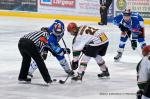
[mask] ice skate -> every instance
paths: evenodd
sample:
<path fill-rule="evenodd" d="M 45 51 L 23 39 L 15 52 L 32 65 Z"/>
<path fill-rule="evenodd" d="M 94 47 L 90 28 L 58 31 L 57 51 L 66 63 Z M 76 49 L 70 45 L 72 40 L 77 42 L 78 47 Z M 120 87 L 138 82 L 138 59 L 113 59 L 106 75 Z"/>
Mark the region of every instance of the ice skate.
<path fill-rule="evenodd" d="M 56 82 L 51 80 L 45 83 L 47 84 L 44 85 L 48 86 L 52 84 L 54 82 Z"/>
<path fill-rule="evenodd" d="M 100 77 L 98 78 L 109 78 L 110 76 L 108 69 L 105 70 L 107 71 L 104 71 L 96 76 Z"/>
<path fill-rule="evenodd" d="M 72 82 L 82 82 L 82 78 L 84 74 L 84 72 L 80 73 L 78 73 L 78 75 L 74 77 L 72 77 L 72 80 L 71 78 Z"/>
<path fill-rule="evenodd" d="M 28 75 L 26 75 L 30 78 L 33 78 L 33 74 L 32 73 L 28 73 Z"/>
<path fill-rule="evenodd" d="M 24 79 L 20 78 L 18 79 L 19 81 L 19 83 L 28 84 L 26 83 L 31 83 L 31 78 L 28 78 L 28 77 Z"/>
<path fill-rule="evenodd" d="M 74 71 L 70 70 L 66 70 L 68 71 L 64 71 L 70 76 L 74 76 Z"/>
<path fill-rule="evenodd" d="M 122 56 L 122 52 L 118 52 L 118 54 L 114 57 L 114 61 L 117 62 L 119 62 Z"/>

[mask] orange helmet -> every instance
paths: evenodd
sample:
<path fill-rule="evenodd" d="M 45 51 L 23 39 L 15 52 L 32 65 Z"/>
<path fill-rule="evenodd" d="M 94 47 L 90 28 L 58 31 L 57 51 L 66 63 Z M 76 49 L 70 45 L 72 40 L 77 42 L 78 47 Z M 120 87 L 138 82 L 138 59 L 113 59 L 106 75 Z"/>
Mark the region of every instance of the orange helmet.
<path fill-rule="evenodd" d="M 148 45 L 144 47 L 142 51 L 143 56 L 145 56 L 149 54 L 150 52 L 150 45 Z"/>
<path fill-rule="evenodd" d="M 72 22 L 68 24 L 67 28 L 68 32 L 72 33 L 76 31 L 77 27 L 77 24 L 73 22 Z"/>

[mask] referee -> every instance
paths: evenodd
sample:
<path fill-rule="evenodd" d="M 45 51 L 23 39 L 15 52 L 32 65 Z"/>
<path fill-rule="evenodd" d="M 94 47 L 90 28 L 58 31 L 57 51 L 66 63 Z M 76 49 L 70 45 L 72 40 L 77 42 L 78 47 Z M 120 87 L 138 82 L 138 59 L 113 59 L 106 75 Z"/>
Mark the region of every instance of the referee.
<path fill-rule="evenodd" d="M 46 44 L 41 41 L 40 42 L 41 37 L 43 37 L 48 38 L 50 34 L 48 32 L 40 31 L 35 31 L 37 32 L 33 32 L 25 35 L 21 38 L 20 39 L 18 45 L 19 50 L 23 58 L 22 60 L 22 64 L 20 72 L 18 79 L 20 81 L 27 81 L 25 82 L 29 81 L 30 82 L 31 80 L 32 79 L 27 77 L 30 65 L 31 59 L 32 57 L 36 63 L 43 78 L 46 83 L 51 83 L 52 81 L 50 76 L 43 59 L 42 58 L 40 54 L 40 52 L 45 45 Z"/>
<path fill-rule="evenodd" d="M 113 0 L 100 0 L 100 12 L 101 22 L 98 22 L 99 25 L 107 25 L 107 17 L 109 6 L 111 5 L 112 1 Z"/>

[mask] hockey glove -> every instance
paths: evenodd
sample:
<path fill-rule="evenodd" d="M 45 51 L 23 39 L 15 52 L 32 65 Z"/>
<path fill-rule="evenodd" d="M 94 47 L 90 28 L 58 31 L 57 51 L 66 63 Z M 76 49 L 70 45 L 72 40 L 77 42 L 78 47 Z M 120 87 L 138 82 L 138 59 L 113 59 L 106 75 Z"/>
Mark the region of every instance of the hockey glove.
<path fill-rule="evenodd" d="M 78 67 L 78 61 L 74 62 L 73 60 L 71 64 L 71 69 L 74 70 L 76 70 Z"/>
<path fill-rule="evenodd" d="M 121 24 L 119 24 L 119 27 L 122 32 L 129 32 L 130 30 L 128 28 Z"/>
<path fill-rule="evenodd" d="M 142 32 L 139 34 L 139 38 L 145 38 L 145 33 L 144 28 L 142 28 L 138 31 Z"/>
<path fill-rule="evenodd" d="M 64 54 L 70 54 L 71 52 L 69 48 L 63 48 Z"/>
<path fill-rule="evenodd" d="M 84 54 L 87 53 L 87 50 L 89 46 L 87 45 L 86 44 L 82 51 Z"/>
<path fill-rule="evenodd" d="M 131 40 L 131 46 L 134 51 L 137 47 L 137 41 L 135 40 Z"/>
<path fill-rule="evenodd" d="M 49 32 L 48 27 L 43 27 L 42 26 L 41 31 L 45 32 Z"/>
<path fill-rule="evenodd" d="M 136 94 L 137 98 L 135 99 L 141 99 L 142 95 L 143 95 L 143 91 L 142 90 L 138 90 Z"/>
<path fill-rule="evenodd" d="M 42 57 L 45 61 L 47 58 L 48 51 L 43 51 L 41 54 Z"/>

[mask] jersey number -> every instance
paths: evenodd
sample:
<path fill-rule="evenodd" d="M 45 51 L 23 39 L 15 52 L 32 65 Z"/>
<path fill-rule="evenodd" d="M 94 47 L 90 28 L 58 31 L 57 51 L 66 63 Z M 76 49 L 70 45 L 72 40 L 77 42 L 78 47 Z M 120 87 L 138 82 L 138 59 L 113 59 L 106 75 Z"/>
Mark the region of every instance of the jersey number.
<path fill-rule="evenodd" d="M 82 35 L 84 31 L 85 30 L 86 35 L 87 34 L 94 35 L 94 33 L 99 29 L 96 29 L 91 27 L 87 27 L 89 28 L 85 29 L 87 26 L 83 27 L 80 33 L 80 35 Z"/>

